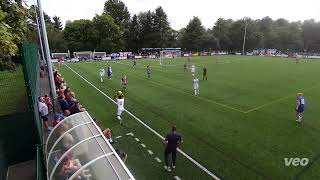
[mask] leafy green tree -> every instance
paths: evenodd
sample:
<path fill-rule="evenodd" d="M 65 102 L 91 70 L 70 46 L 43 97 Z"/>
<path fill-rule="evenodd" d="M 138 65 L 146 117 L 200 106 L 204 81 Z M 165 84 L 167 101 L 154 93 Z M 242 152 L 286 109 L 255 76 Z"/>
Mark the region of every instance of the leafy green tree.
<path fill-rule="evenodd" d="M 54 16 L 53 19 L 53 27 L 61 31 L 63 29 L 63 25 L 61 21 L 60 17 Z"/>
<path fill-rule="evenodd" d="M 140 36 L 141 48 L 144 47 L 156 47 L 154 40 L 156 38 L 154 33 L 153 30 L 154 30 L 153 25 L 154 25 L 153 18 L 153 13 L 150 11 L 146 12 L 143 12 L 138 15 L 139 23 L 141 27 Z"/>
<path fill-rule="evenodd" d="M 94 30 L 92 21 L 88 20 L 80 19 L 82 20 L 76 20 L 72 22 L 67 22 L 65 26 L 65 28 L 63 32 L 63 36 L 67 43 L 67 46 L 70 51 L 82 51 L 91 50 L 95 47 L 93 39 L 94 34 L 93 34 L 95 30 Z"/>
<path fill-rule="evenodd" d="M 17 55 L 16 54 L 18 50 L 17 46 L 14 41 L 14 35 L 11 31 L 10 26 L 3 21 L 5 19 L 6 15 L 7 14 L 3 12 L 1 8 L 0 11 L 0 56 L 0 71 L 2 71 L 8 69 L 14 69 L 14 65 L 12 61 L 11 60 L 11 56 Z"/>
<path fill-rule="evenodd" d="M 129 26 L 127 36 L 127 42 L 126 40 L 127 50 L 132 51 L 138 52 L 140 48 L 140 35 L 141 27 L 138 20 L 138 16 L 136 15 L 134 15 L 131 20 L 130 19 Z"/>
<path fill-rule="evenodd" d="M 127 8 L 124 3 L 120 0 L 107 0 L 104 5 L 104 9 L 103 13 L 111 16 L 114 20 L 117 25 L 120 26 L 121 30 L 126 26 L 130 19 L 130 14 Z"/>
<path fill-rule="evenodd" d="M 163 48 L 168 47 L 169 42 L 168 41 L 171 35 L 172 35 L 170 30 L 171 30 L 167 15 L 166 14 L 162 8 L 163 7 L 158 7 L 153 14 L 153 27 L 154 38 L 153 40 L 156 47 L 158 47 Z"/>
<path fill-rule="evenodd" d="M 190 21 L 186 28 L 182 31 L 181 38 L 181 46 L 187 50 L 194 51 L 200 51 L 204 48 L 202 48 L 203 41 L 202 43 L 202 38 L 205 32 L 205 30 L 203 26 L 202 25 L 201 20 L 197 17 L 193 17 L 192 21 L 191 19 Z"/>
<path fill-rule="evenodd" d="M 226 20 L 222 18 L 219 18 L 216 22 L 212 30 L 214 37 L 216 37 L 218 42 L 217 41 L 218 48 L 216 49 L 220 50 L 224 50 L 228 51 L 232 49 L 231 48 L 232 43 L 230 37 L 230 33 L 229 31 L 231 26 L 233 22 L 231 19 L 228 19 Z"/>
<path fill-rule="evenodd" d="M 94 49 L 98 51 L 111 52 L 123 51 L 124 49 L 124 43 L 122 33 L 119 26 L 115 23 L 113 18 L 109 15 L 96 15 L 93 19 L 92 23 L 93 29 L 93 39 Z"/>

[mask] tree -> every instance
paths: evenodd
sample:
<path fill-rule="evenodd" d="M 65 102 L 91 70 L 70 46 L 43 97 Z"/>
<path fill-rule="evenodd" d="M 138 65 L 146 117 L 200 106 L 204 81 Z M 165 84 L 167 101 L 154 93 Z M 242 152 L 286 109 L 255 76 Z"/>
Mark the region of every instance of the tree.
<path fill-rule="evenodd" d="M 63 28 L 62 21 L 61 23 L 60 17 L 54 16 L 53 19 L 53 27 L 61 31 Z"/>
<path fill-rule="evenodd" d="M 172 35 L 170 31 L 171 30 L 169 21 L 166 14 L 162 8 L 163 7 L 159 7 L 157 8 L 156 9 L 154 14 L 153 12 L 153 26 L 154 40 L 153 38 L 154 43 L 153 43 L 155 47 L 158 47 L 163 48 L 168 47 L 168 41 L 170 37 L 168 36 Z"/>
<path fill-rule="evenodd" d="M 122 51 L 124 50 L 124 45 L 122 33 L 119 26 L 115 23 L 113 18 L 109 15 L 96 15 L 93 19 L 92 23 L 93 29 L 93 39 L 94 49 L 98 51 L 108 52 L 109 53 L 113 52 Z"/>
<path fill-rule="evenodd" d="M 123 30 L 123 29 L 129 21 L 130 19 L 130 14 L 127 8 L 124 3 L 120 0 L 107 0 L 104 5 L 104 9 L 103 13 L 111 16 L 114 20 L 117 25 Z"/>
<path fill-rule="evenodd" d="M 10 27 L 9 25 L 2 21 L 5 19 L 6 15 L 7 14 L 3 12 L 1 8 L 0 10 L 0 54 L 0 71 L 2 71 L 8 69 L 14 69 L 14 65 L 12 61 L 11 60 L 11 56 L 17 55 L 16 54 L 18 49 L 16 44 L 14 42 L 14 34 L 11 32 Z"/>
<path fill-rule="evenodd" d="M 14 64 L 11 59 L 18 54 L 18 50 L 17 45 L 21 43 L 26 41 L 26 33 L 28 32 L 27 23 L 28 12 L 26 8 L 22 4 L 21 0 L 2 0 L 0 3 L 0 11 L 1 16 L 0 23 L 0 62 L 1 70 L 8 69 L 14 69 Z"/>
<path fill-rule="evenodd" d="M 229 31 L 231 26 L 233 22 L 231 19 L 228 19 L 226 20 L 222 18 L 219 18 L 216 22 L 212 30 L 214 37 L 216 37 L 218 42 L 217 41 L 218 48 L 219 50 L 223 50 L 230 51 L 232 43 L 230 39 L 230 33 Z"/>
<path fill-rule="evenodd" d="M 140 36 L 141 47 L 156 47 L 156 45 L 154 39 L 155 39 L 153 30 L 153 13 L 150 11 L 146 12 L 143 12 L 138 15 L 139 23 L 141 27 Z"/>
<path fill-rule="evenodd" d="M 127 46 L 127 50 L 138 52 L 140 48 L 140 35 L 141 27 L 138 21 L 138 16 L 136 15 L 134 15 L 130 21 L 129 24 L 128 32 L 129 31 L 127 35 L 127 40 L 126 44 Z"/>
<path fill-rule="evenodd" d="M 66 23 L 65 28 L 63 32 L 63 36 L 64 38 L 67 42 L 68 49 L 72 51 L 83 51 L 90 50 L 94 49 L 94 45 L 93 36 L 94 30 L 93 26 L 92 21 L 88 20 L 80 19 L 82 20 L 74 20 L 76 21 Z"/>
<path fill-rule="evenodd" d="M 203 43 L 202 38 L 205 32 L 205 30 L 203 26 L 202 25 L 201 20 L 197 17 L 193 17 L 192 21 L 191 19 L 190 21 L 186 28 L 182 31 L 181 38 L 181 46 L 187 50 L 194 51 L 201 51 L 202 49 L 202 45 Z"/>
<path fill-rule="evenodd" d="M 320 22 L 317 22 L 313 19 L 309 20 L 307 20 L 303 22 L 302 29 L 302 36 L 303 40 L 304 48 L 307 52 L 312 51 L 319 51 L 320 49 Z"/>

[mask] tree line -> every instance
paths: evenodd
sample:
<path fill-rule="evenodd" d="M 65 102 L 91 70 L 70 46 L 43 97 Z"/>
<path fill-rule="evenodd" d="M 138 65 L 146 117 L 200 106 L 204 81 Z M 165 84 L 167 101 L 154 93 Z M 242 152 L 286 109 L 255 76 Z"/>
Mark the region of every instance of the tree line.
<path fill-rule="evenodd" d="M 189 22 L 187 26 L 179 30 L 174 30 L 170 25 L 167 15 L 161 6 L 152 11 L 141 12 L 131 16 L 125 4 L 120 0 L 107 0 L 104 5 L 102 14 L 97 15 L 91 20 L 82 19 L 73 21 L 67 21 L 64 27 L 59 17 L 55 16 L 52 18 L 45 13 L 45 20 L 51 52 L 59 52 L 92 50 L 108 52 L 127 51 L 138 52 L 141 48 L 152 47 L 164 48 L 165 47 L 180 47 L 185 51 L 221 50 L 230 52 L 241 51 L 242 47 L 245 27 L 247 23 L 246 51 L 251 51 L 258 48 L 271 48 L 283 51 L 295 51 L 320 52 L 320 23 L 312 19 L 301 22 L 291 22 L 282 18 L 274 20 L 269 17 L 258 19 L 245 18 L 237 20 L 219 18 L 211 28 L 205 28 L 198 17 L 193 17 Z M 27 7 L 22 0 L 1 0 L 0 5 L 0 67 L 5 66 L 12 65 L 18 52 L 18 45 L 24 42 L 39 42 L 36 24 L 36 6 Z"/>

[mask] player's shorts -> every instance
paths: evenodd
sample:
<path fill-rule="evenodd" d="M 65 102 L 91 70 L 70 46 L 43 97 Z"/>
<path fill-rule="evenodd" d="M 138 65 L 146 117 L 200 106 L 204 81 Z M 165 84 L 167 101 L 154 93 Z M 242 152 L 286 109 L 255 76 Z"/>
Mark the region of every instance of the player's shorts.
<path fill-rule="evenodd" d="M 100 75 L 102 78 L 105 74 L 104 73 L 100 73 Z"/>
<path fill-rule="evenodd" d="M 197 89 L 199 89 L 199 86 L 194 86 L 195 91 Z"/>
<path fill-rule="evenodd" d="M 121 116 L 122 112 L 123 114 L 124 109 L 118 109 L 117 111 L 117 115 L 120 116 Z"/>
<path fill-rule="evenodd" d="M 296 108 L 296 112 L 300 113 L 304 112 L 305 108 L 304 105 L 300 105 L 298 108 L 297 110 Z"/>

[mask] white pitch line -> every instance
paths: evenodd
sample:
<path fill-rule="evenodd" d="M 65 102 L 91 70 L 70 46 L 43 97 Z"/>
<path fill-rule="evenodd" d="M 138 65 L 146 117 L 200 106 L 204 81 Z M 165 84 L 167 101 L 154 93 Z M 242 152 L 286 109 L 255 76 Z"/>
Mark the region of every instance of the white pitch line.
<path fill-rule="evenodd" d="M 157 157 L 154 159 L 159 163 L 163 162 Z"/>
<path fill-rule="evenodd" d="M 138 142 L 141 141 L 137 138 L 134 139 Z"/>
<path fill-rule="evenodd" d="M 181 178 L 177 176 L 174 176 L 174 179 L 177 180 L 181 180 Z"/>
<path fill-rule="evenodd" d="M 206 173 L 213 178 L 217 180 L 220 180 L 220 178 L 218 177 L 210 171 L 205 167 L 191 157 L 180 149 L 178 147 L 177 151 L 189 160 L 194 164 L 197 166 Z M 86 82 L 103 95 L 108 99 L 114 103 L 114 104 L 118 104 L 116 102 L 102 91 L 95 86 L 82 76 L 74 70 L 71 68 L 66 64 L 65 66 L 68 68 L 82 79 Z M 125 108 L 125 112 L 126 112 L 136 120 L 150 131 L 156 135 L 161 139 L 163 140 L 166 139 L 162 136 L 156 131 L 149 126 L 126 109 Z"/>
<path fill-rule="evenodd" d="M 146 145 L 142 143 L 141 146 L 144 148 L 146 148 Z"/>
<path fill-rule="evenodd" d="M 294 94 L 291 95 L 287 96 L 286 96 L 282 98 L 277 99 L 268 103 L 262 105 L 254 108 L 245 112 L 244 113 L 246 114 L 260 109 L 270 105 L 286 99 L 294 97 Z M 304 92 L 306 92 L 313 89 L 318 87 L 318 85 L 314 86 L 305 90 Z"/>
<path fill-rule="evenodd" d="M 122 137 L 123 136 L 117 136 L 116 139 L 118 139 Z"/>
<path fill-rule="evenodd" d="M 153 152 L 150 150 L 148 150 L 148 153 L 151 155 L 153 155 Z"/>
<path fill-rule="evenodd" d="M 125 135 L 129 136 L 133 136 L 135 135 L 131 132 L 132 133 L 128 133 Z"/>

